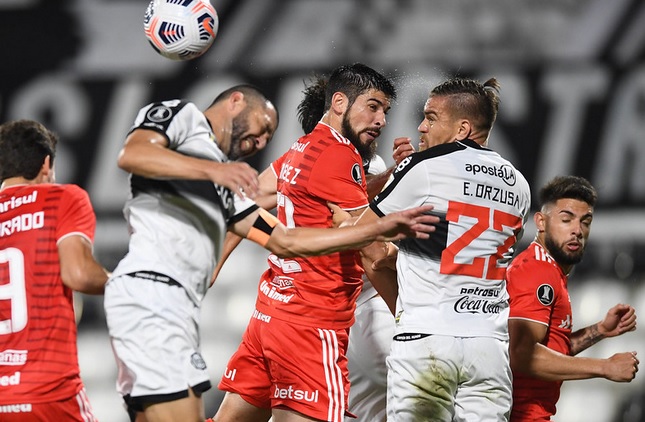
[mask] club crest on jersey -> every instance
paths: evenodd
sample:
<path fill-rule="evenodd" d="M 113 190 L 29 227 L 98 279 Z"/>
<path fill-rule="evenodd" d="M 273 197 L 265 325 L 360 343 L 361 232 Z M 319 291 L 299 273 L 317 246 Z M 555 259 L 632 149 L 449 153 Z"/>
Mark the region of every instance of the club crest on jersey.
<path fill-rule="evenodd" d="M 202 370 L 206 369 L 206 364 L 200 353 L 196 352 L 191 355 L 191 364 L 197 369 Z"/>
<path fill-rule="evenodd" d="M 351 170 L 351 174 L 352 178 L 356 183 L 361 184 L 362 184 L 362 171 L 361 173 L 362 166 L 357 163 L 355 163 L 352 168 Z"/>
<path fill-rule="evenodd" d="M 554 290 L 552 286 L 548 284 L 541 284 L 537 289 L 536 294 L 538 299 L 543 305 L 548 306 L 552 304 L 554 299 Z"/>
<path fill-rule="evenodd" d="M 146 114 L 147 119 L 153 122 L 160 123 L 168 120 L 172 117 L 172 113 L 171 109 L 163 105 L 159 105 L 151 108 Z"/>

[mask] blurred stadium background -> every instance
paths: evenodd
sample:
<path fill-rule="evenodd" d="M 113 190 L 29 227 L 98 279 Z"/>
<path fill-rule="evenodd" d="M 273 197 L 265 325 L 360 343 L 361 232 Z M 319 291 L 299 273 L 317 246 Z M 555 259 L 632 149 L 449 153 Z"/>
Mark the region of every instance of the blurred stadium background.
<path fill-rule="evenodd" d="M 315 72 L 323 73 L 340 64 L 361 61 L 385 72 L 396 79 L 400 96 L 389 116 L 389 126 L 381 137 L 379 150 L 390 163 L 390 141 L 397 136 L 409 136 L 416 141 L 421 108 L 430 88 L 447 76 L 497 77 L 502 85 L 502 107 L 489 145 L 511 159 L 527 177 L 534 189 L 556 174 L 577 174 L 589 178 L 601 192 L 588 251 L 570 280 L 575 329 L 598 321 L 616 302 L 631 302 L 645 319 L 645 1 L 633 0 L 211 0 L 220 15 L 219 35 L 208 54 L 189 63 L 173 62 L 156 55 L 143 36 L 142 21 L 147 0 L 0 0 L 0 52 L 3 59 L 0 82 L 0 121 L 30 117 L 41 121 L 61 135 L 57 165 L 58 181 L 76 183 L 88 189 L 98 215 L 95 254 L 111 270 L 127 249 L 127 231 L 120 211 L 128 193 L 127 176 L 116 167 L 116 155 L 138 109 L 151 101 L 182 97 L 206 107 L 220 90 L 240 81 L 261 86 L 281 111 L 280 127 L 270 147 L 250 162 L 262 170 L 300 135 L 295 111 L 304 83 Z M 253 306 L 257 279 L 266 266 L 264 249 L 245 242 L 226 264 L 223 274 L 206 299 L 203 309 L 203 351 L 215 385 L 238 343 Z M 101 298 L 81 296 L 82 314 L 79 324 L 79 349 L 82 374 L 96 413 L 102 422 L 127 422 L 114 386 L 116 370 L 106 332 Z M 556 421 L 627 422 L 645 421 L 643 373 L 631 384 L 616 384 L 602 379 L 565 383 Z M 618 351 L 636 350 L 645 358 L 645 337 L 642 326 L 637 332 L 603 342 L 586 352 L 587 356 L 606 357 Z M 215 388 L 204 396 L 209 416 L 216 410 L 222 396 Z M 526 245 L 535 234 L 530 224 L 521 245 Z"/>

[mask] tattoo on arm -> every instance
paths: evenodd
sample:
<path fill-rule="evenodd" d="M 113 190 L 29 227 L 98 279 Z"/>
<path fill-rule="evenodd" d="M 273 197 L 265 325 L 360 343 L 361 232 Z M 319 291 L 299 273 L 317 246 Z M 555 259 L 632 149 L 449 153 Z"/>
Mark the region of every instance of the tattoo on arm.
<path fill-rule="evenodd" d="M 574 333 L 571 337 L 571 355 L 574 356 L 590 347 L 598 342 L 605 337 L 599 332 L 598 327 L 598 323 L 597 323 L 582 329 Z"/>

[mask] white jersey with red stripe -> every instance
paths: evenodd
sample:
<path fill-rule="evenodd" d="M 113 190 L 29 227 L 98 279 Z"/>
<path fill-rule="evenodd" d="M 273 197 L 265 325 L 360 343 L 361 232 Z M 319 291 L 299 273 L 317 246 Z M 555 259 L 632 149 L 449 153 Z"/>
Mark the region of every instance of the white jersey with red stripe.
<path fill-rule="evenodd" d="M 507 322 L 509 303 L 504 276 L 516 243 L 520 238 L 530 210 L 530 190 L 526 179 L 512 164 L 497 153 L 470 140 L 441 145 L 413 154 L 400 163 L 384 190 L 374 200 L 370 206 L 378 215 L 385 215 L 407 208 L 428 204 L 434 206 L 432 213 L 440 217 L 441 221 L 429 239 L 406 239 L 401 242 L 397 262 L 399 293 L 397 303 L 397 333 L 415 333 L 447 335 L 461 337 L 491 337 L 508 340 Z"/>

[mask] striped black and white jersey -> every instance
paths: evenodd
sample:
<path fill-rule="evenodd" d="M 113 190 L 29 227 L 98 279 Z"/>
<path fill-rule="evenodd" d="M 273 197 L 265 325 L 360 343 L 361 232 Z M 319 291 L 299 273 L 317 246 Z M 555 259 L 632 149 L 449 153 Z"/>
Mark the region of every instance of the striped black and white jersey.
<path fill-rule="evenodd" d="M 401 241 L 397 262 L 399 293 L 397 303 L 397 333 L 421 333 L 469 337 L 490 337 L 508 339 L 507 323 L 509 304 L 504 277 L 506 268 L 513 255 L 515 245 L 520 238 L 530 210 L 530 190 L 526 179 L 512 164 L 497 153 L 470 140 L 441 145 L 413 154 L 400 163 L 386 186 L 369 206 L 380 216 L 408 208 L 429 204 L 434 206 L 432 213 L 440 217 L 441 221 L 429 239 L 406 239 Z"/>
<path fill-rule="evenodd" d="M 228 189 L 208 181 L 152 179 L 136 175 L 130 175 L 131 196 L 125 204 L 124 213 L 130 232 L 129 251 L 113 272 L 113 276 L 141 271 L 159 273 L 172 278 L 180 284 L 195 303 L 200 303 L 208 288 L 211 275 L 220 256 L 222 244 L 229 224 L 242 218 L 257 207 L 252 200 L 239 198 Z M 141 109 L 131 130 L 146 129 L 157 131 L 169 140 L 168 148 L 182 154 L 218 162 L 228 162 L 228 158 L 219 148 L 214 134 L 206 117 L 193 103 L 177 100 L 150 104 Z"/>

